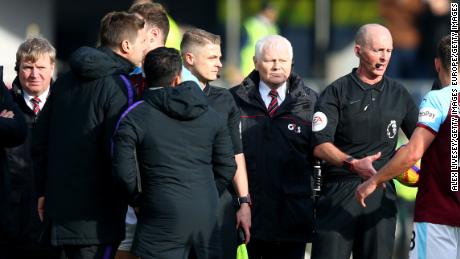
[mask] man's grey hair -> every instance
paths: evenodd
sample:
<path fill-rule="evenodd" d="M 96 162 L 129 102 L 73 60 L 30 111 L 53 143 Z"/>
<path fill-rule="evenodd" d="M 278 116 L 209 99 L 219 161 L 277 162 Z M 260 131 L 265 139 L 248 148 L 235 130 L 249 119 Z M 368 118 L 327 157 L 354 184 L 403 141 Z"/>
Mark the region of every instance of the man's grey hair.
<path fill-rule="evenodd" d="M 293 49 L 291 43 L 285 37 L 278 35 L 270 35 L 262 38 L 257 41 L 255 48 L 255 56 L 256 60 L 260 60 L 264 48 L 267 47 L 278 49 L 283 48 L 287 48 L 289 53 L 289 57 L 292 61 L 293 55 Z"/>

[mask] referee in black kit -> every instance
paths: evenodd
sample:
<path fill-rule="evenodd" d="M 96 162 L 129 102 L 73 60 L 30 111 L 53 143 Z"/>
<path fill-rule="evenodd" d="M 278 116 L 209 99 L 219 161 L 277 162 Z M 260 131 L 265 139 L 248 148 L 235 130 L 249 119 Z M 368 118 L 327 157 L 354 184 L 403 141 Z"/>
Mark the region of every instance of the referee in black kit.
<path fill-rule="evenodd" d="M 313 123 L 313 152 L 316 157 L 326 161 L 323 170 L 323 183 L 321 196 L 318 201 L 317 208 L 316 233 L 313 239 L 312 252 L 312 259 L 349 259 L 352 252 L 355 259 L 366 258 L 391 258 L 394 242 L 396 219 L 396 193 L 392 182 L 377 191 L 369 200 L 367 208 L 361 208 L 354 198 L 354 192 L 363 179 L 367 179 L 386 163 L 393 154 L 397 143 L 399 127 L 409 138 L 415 128 L 418 117 L 418 109 L 408 92 L 402 85 L 383 75 L 389 63 L 393 46 L 391 35 L 387 28 L 377 24 L 368 24 L 361 27 L 357 33 L 354 51 L 359 59 L 359 67 L 354 69 L 351 73 L 340 78 L 327 87 L 321 95 L 316 105 Z"/>

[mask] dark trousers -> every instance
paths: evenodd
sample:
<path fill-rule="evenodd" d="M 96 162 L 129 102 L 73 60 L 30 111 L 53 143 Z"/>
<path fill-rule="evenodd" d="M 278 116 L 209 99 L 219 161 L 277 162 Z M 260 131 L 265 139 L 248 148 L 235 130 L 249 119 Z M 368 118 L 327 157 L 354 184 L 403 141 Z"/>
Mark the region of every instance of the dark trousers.
<path fill-rule="evenodd" d="M 233 197 L 231 195 L 228 190 L 225 190 L 221 196 L 219 201 L 218 224 L 221 234 L 222 242 L 221 240 L 222 248 L 222 259 L 235 259 L 238 245 L 238 241 L 236 225 L 236 212 L 233 201 Z"/>
<path fill-rule="evenodd" d="M 64 252 L 65 256 L 69 259 L 113 259 L 115 256 L 118 247 L 118 243 L 113 245 L 91 245 L 87 246 L 71 245 L 65 245 L 61 247 Z"/>
<path fill-rule="evenodd" d="M 304 259 L 306 246 L 306 243 L 298 242 L 271 242 L 254 239 L 251 239 L 247 246 L 248 253 L 249 259 L 281 259 L 279 258 L 288 259 Z"/>
<path fill-rule="evenodd" d="M 349 259 L 352 252 L 354 259 L 390 259 L 392 255 L 394 243 L 396 220 L 396 214 L 395 191 L 393 183 L 387 183 L 385 192 L 381 187 L 366 199 L 367 208 L 362 208 L 356 200 L 354 196 L 356 188 L 362 182 L 359 180 L 351 180 L 340 182 L 332 182 L 324 184 L 321 196 L 318 201 L 316 209 L 317 215 L 315 224 L 316 232 L 313 238 L 311 259 Z"/>
<path fill-rule="evenodd" d="M 218 226 L 220 231 L 221 243 L 221 251 L 222 259 L 235 259 L 238 245 L 238 241 L 236 225 L 236 211 L 234 205 L 233 198 L 229 191 L 226 189 L 221 196 L 219 200 L 218 219 L 217 217 Z M 193 248 L 189 255 L 188 259 L 197 259 L 195 252 Z"/>

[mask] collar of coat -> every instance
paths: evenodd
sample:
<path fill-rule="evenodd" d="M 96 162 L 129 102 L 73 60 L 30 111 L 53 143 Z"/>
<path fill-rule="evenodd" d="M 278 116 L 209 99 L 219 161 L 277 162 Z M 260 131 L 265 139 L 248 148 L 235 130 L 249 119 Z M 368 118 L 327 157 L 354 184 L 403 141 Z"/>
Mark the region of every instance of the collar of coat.
<path fill-rule="evenodd" d="M 17 75 L 12 84 L 12 87 L 10 93 L 12 94 L 13 100 L 17 103 L 22 107 L 27 107 L 27 109 L 31 112 L 33 111 L 26 105 L 23 95 L 24 90 L 19 80 L 19 78 Z M 48 97 L 49 97 L 54 87 L 53 85 L 54 81 L 55 80 L 51 79 L 49 92 L 48 93 Z"/>
<path fill-rule="evenodd" d="M 239 97 L 243 100 L 248 103 L 252 103 L 256 100 L 260 101 L 260 105 L 265 106 L 260 96 L 259 90 L 259 86 L 260 78 L 258 71 L 253 70 L 243 81 L 240 85 L 236 86 L 236 92 Z M 300 76 L 293 72 L 292 71 L 287 80 L 287 90 L 285 102 L 294 101 L 298 98 L 303 96 L 307 96 L 307 93 L 305 92 L 306 88 L 302 79 Z"/>

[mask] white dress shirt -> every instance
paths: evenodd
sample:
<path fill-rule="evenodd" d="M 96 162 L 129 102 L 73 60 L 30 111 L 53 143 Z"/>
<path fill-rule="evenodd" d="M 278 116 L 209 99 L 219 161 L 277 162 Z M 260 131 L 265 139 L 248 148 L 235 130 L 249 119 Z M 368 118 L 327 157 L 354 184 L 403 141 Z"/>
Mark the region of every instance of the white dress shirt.
<path fill-rule="evenodd" d="M 268 108 L 269 105 L 272 99 L 272 98 L 269 94 L 271 90 L 271 88 L 261 80 L 259 84 L 259 91 L 263 101 L 264 101 L 266 107 Z M 281 104 L 284 100 L 286 96 L 286 92 L 287 84 L 285 81 L 281 86 L 276 89 L 278 93 L 278 97 L 277 98 L 278 102 L 278 106 L 282 105 Z"/>
<path fill-rule="evenodd" d="M 48 96 L 49 92 L 49 88 L 46 90 L 40 95 L 38 97 L 40 100 L 39 104 L 40 110 L 42 110 Z M 23 91 L 23 97 L 25 101 L 25 102 L 30 109 L 33 110 L 33 104 L 30 100 L 36 96 L 29 95 L 26 91 Z"/>

